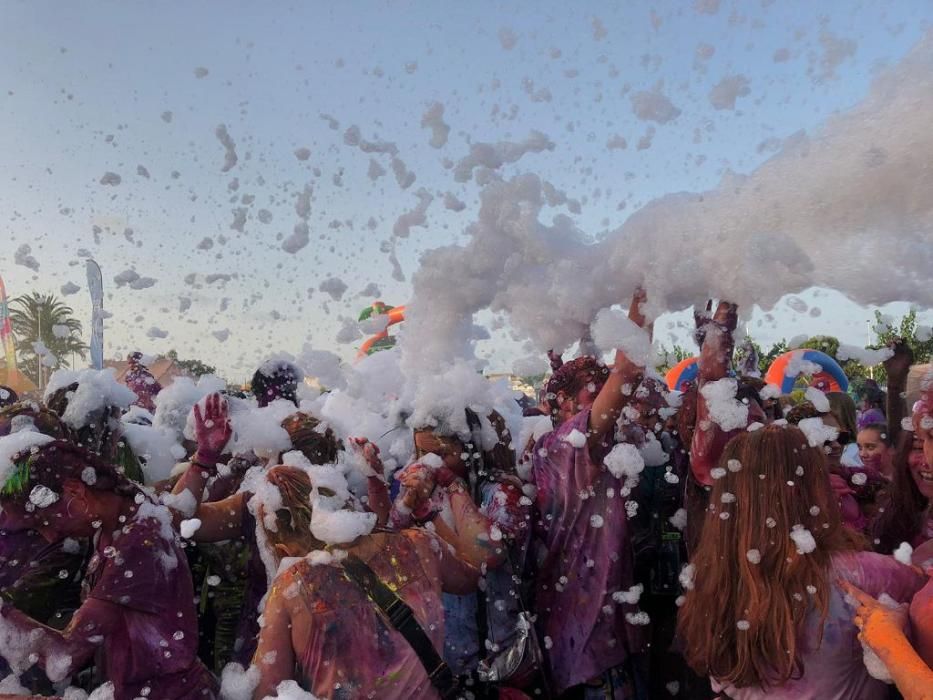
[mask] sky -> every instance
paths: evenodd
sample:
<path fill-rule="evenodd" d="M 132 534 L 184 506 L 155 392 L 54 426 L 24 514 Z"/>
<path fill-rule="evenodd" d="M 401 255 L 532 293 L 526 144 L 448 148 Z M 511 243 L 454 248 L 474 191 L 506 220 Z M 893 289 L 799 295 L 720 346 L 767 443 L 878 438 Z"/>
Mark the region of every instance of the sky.
<path fill-rule="evenodd" d="M 750 173 L 797 132 L 811 132 L 864 98 L 874 75 L 903 58 L 931 26 L 933 4 L 926 2 L 642 2 L 569 4 L 565 2 L 303 2 L 55 2 L 2 0 L 0 35 L 0 268 L 10 296 L 32 291 L 61 294 L 83 320 L 91 315 L 83 263 L 92 256 L 103 269 L 106 299 L 105 357 L 121 357 L 133 349 L 201 358 L 233 380 L 243 380 L 265 358 L 278 351 L 297 353 L 305 343 L 351 360 L 363 338 L 354 319 L 373 300 L 405 304 L 423 251 L 464 243 L 478 211 L 481 183 L 457 181 L 455 165 L 477 142 L 522 142 L 538 131 L 554 148 L 525 153 L 498 170 L 503 177 L 532 171 L 565 192 L 570 202 L 546 210 L 545 217 L 566 216 L 596 241 L 648 202 L 673 192 L 714 189 L 728 172 Z M 831 333 L 854 345 L 868 343 L 870 313 L 834 291 L 810 290 L 750 316 L 747 330 L 765 344 L 803 334 Z M 521 352 L 506 322 L 476 349 L 493 371 L 508 371 Z M 656 329 L 659 343 L 688 342 L 687 314 L 664 316 Z M 422 224 L 400 233 L 396 220 L 431 196 Z M 442 104 L 447 142 L 421 123 L 434 103 Z M 667 98 L 646 111 L 632 100 L 641 91 Z M 883 309 L 895 316 L 907 311 L 905 302 Z M 234 163 L 219 131 L 233 140 Z M 307 244 L 294 229 L 307 225 Z"/>

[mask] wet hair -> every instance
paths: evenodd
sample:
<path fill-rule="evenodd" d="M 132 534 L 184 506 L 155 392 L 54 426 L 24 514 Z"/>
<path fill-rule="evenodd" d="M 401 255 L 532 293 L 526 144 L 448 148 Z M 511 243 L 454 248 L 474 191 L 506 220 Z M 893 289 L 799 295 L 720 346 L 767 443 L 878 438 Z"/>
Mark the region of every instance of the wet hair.
<path fill-rule="evenodd" d="M 113 460 L 118 459 L 118 444 L 120 431 L 119 410 L 116 406 L 106 405 L 94 412 L 89 423 L 77 431 L 63 424 L 63 428 L 70 439 L 79 445 Z M 77 381 L 68 385 L 61 387 L 51 394 L 46 401 L 47 407 L 61 418 L 65 413 L 69 404 L 70 398 L 80 385 Z"/>
<path fill-rule="evenodd" d="M 882 423 L 870 423 L 863 426 L 859 431 L 860 432 L 868 430 L 874 431 L 878 433 L 879 440 L 887 447 L 891 447 L 893 443 L 888 432 L 888 428 L 886 424 Z"/>
<path fill-rule="evenodd" d="M 849 433 L 850 435 L 855 436 L 858 431 L 856 419 L 856 408 L 854 400 L 846 393 L 842 392 L 829 392 L 826 395 L 830 405 L 830 413 L 836 418 L 841 430 Z"/>
<path fill-rule="evenodd" d="M 719 463 L 725 475 L 714 483 L 698 547 L 691 558 L 696 573 L 692 591 L 688 590 L 678 617 L 678 632 L 684 642 L 688 664 L 700 675 L 708 675 L 735 688 L 781 686 L 790 679 L 804 676 L 802 651 L 820 645 L 829 606 L 833 554 L 863 548 L 858 536 L 843 525 L 824 453 L 810 446 L 799 428 L 773 424 L 752 433 L 742 432 L 727 444 Z M 790 535 L 797 525 L 807 529 L 817 545 L 812 552 L 802 553 Z M 801 638 L 811 610 L 820 615 L 817 639 Z M 760 551 L 760 563 L 751 565 L 746 554 L 752 549 Z M 751 626 L 746 630 L 737 629 L 737 623 L 744 618 Z M 727 469 L 733 459 L 742 465 L 739 470 Z M 735 496 L 734 501 L 723 503 L 725 493 Z M 787 481 L 794 481 L 795 489 L 787 489 Z M 720 511 L 730 513 L 727 519 L 720 518 Z"/>
<path fill-rule="evenodd" d="M 610 372 L 608 367 L 592 356 L 582 356 L 562 364 L 552 375 L 546 384 L 546 396 L 552 411 L 558 411 L 556 398 L 559 391 L 574 396 L 589 383 L 593 383 L 596 387 L 597 393 L 607 381 Z"/>
<path fill-rule="evenodd" d="M 856 390 L 857 397 L 870 408 L 878 408 L 884 410 L 886 402 L 886 393 L 871 379 L 862 381 Z"/>
<path fill-rule="evenodd" d="M 0 385 L 0 409 L 16 403 L 19 399 L 17 393 L 10 387 L 4 385 Z"/>
<path fill-rule="evenodd" d="M 78 381 L 62 387 L 52 393 L 46 400 L 46 406 L 60 417 L 64 415 L 69 402 L 69 395 L 77 391 L 79 385 Z"/>
<path fill-rule="evenodd" d="M 301 469 L 289 466 L 276 466 L 269 470 L 265 477 L 269 483 L 277 488 L 281 497 L 281 507 L 275 511 L 276 528 L 273 532 L 266 528 L 265 533 L 270 545 L 274 546 L 278 544 L 290 547 L 299 546 L 305 554 L 320 547 L 320 543 L 313 536 L 310 529 L 312 512 L 311 500 L 312 486 L 308 473 Z"/>
<path fill-rule="evenodd" d="M 737 388 L 736 399 L 744 404 L 748 405 L 754 402 L 763 409 L 763 403 L 759 392 L 767 385 L 761 379 L 747 376 L 742 376 L 737 379 Z"/>
<path fill-rule="evenodd" d="M 923 533 L 925 514 L 930 502 L 919 490 L 909 467 L 909 458 L 913 450 L 914 432 L 909 430 L 902 430 L 897 439 L 893 464 L 891 485 L 881 503 L 881 511 L 871 527 L 871 533 L 876 551 L 888 555 L 903 542 L 913 543 L 917 536 Z"/>
<path fill-rule="evenodd" d="M 36 402 L 24 401 L 0 409 L 0 437 L 6 436 L 18 430 L 18 424 L 28 423 L 40 433 L 59 439 L 66 437 L 67 431 L 59 416 Z"/>
<path fill-rule="evenodd" d="M 804 401 L 791 408 L 786 415 L 787 422 L 795 426 L 805 419 L 816 418 L 821 418 L 826 414 L 819 411 L 811 401 Z"/>
<path fill-rule="evenodd" d="M 4 511 L 9 511 L 29 521 L 41 517 L 41 511 L 31 502 L 31 496 L 37 487 L 44 487 L 60 495 L 66 482 L 70 480 L 81 481 L 88 489 L 113 493 L 125 497 L 133 497 L 142 493 L 136 484 L 126 477 L 118 467 L 102 459 L 98 454 L 68 441 L 57 440 L 33 450 L 25 451 L 13 456 L 14 468 L 0 488 L 0 503 Z"/>
<path fill-rule="evenodd" d="M 321 431 L 321 421 L 311 415 L 301 412 L 296 412 L 282 421 L 281 426 L 288 434 L 294 449 L 299 450 L 312 464 L 321 465 L 335 463 L 342 446 L 331 428 L 325 425 Z"/>
<path fill-rule="evenodd" d="M 783 418 L 783 414 L 781 410 L 779 401 L 775 401 L 771 403 L 762 398 L 761 393 L 768 385 L 762 378 L 745 375 L 741 375 L 738 379 L 737 399 L 740 401 L 744 400 L 749 403 L 754 402 L 758 404 L 769 421 L 771 421 Z"/>
<path fill-rule="evenodd" d="M 434 428 L 426 427 L 413 430 L 413 438 L 420 433 L 427 433 L 448 440 L 455 440 L 461 446 L 461 452 L 469 455 L 465 461 L 470 476 L 489 478 L 498 473 L 515 473 L 515 452 L 511 433 L 503 416 L 496 411 L 491 411 L 486 417 L 497 436 L 496 444 L 490 448 L 482 449 L 484 443 L 482 439 L 483 426 L 480 416 L 471 409 L 465 408 L 465 417 L 469 431 L 469 435 L 460 435 L 446 427 L 440 426 Z M 416 445 L 416 452 L 419 458 L 423 456 Z"/>
<path fill-rule="evenodd" d="M 515 473 L 515 455 L 512 437 L 503 416 L 496 411 L 492 411 L 487 415 L 487 419 L 496 433 L 497 437 L 496 443 L 493 447 L 481 451 L 482 461 L 482 471 L 488 474 L 498 472 Z M 472 442 L 478 442 L 481 436 L 481 423 L 478 416 L 467 408 L 467 417 L 472 431 Z M 476 420 L 472 420 L 470 416 L 471 412 Z"/>
<path fill-rule="evenodd" d="M 256 398 L 260 407 L 266 406 L 277 399 L 284 399 L 298 405 L 297 394 L 298 383 L 301 379 L 299 370 L 291 363 L 284 361 L 275 361 L 266 363 L 256 370 L 251 380 L 251 391 Z"/>

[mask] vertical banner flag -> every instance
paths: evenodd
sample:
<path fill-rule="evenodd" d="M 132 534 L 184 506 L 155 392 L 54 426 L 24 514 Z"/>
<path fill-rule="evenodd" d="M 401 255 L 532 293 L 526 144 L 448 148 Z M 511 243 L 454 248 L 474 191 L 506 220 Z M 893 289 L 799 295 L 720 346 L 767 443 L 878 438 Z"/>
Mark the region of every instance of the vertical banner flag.
<path fill-rule="evenodd" d="M 1 276 L 0 279 L 0 346 L 2 346 L 5 359 L 5 365 L 7 376 L 13 375 L 16 369 L 16 362 L 14 340 L 12 331 L 12 327 L 5 287 Z"/>
<path fill-rule="evenodd" d="M 98 370 L 103 369 L 103 289 L 102 274 L 99 266 L 94 260 L 89 259 L 86 266 L 88 286 L 91 298 L 92 306 L 91 335 L 90 345 L 91 367 Z"/>

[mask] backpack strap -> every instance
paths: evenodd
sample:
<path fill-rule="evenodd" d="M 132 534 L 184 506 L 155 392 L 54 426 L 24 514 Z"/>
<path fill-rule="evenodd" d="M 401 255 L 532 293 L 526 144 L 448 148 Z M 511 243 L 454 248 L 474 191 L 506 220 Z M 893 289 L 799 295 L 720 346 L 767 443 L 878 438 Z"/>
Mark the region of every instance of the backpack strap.
<path fill-rule="evenodd" d="M 433 686 L 444 700 L 457 697 L 458 690 L 453 673 L 438 653 L 431 640 L 420 625 L 411 609 L 400 597 L 381 581 L 369 566 L 356 556 L 350 555 L 341 562 L 343 570 L 349 579 L 354 582 L 381 611 L 395 630 L 401 634 L 420 660 Z"/>

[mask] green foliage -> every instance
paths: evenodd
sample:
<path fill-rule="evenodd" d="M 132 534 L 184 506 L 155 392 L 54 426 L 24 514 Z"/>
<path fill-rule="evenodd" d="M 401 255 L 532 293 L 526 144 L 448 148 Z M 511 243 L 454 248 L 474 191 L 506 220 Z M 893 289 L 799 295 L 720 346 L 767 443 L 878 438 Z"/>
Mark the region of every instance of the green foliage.
<path fill-rule="evenodd" d="M 683 347 L 676 344 L 669 351 L 666 346 L 662 345 L 659 347 L 658 354 L 659 362 L 656 366 L 657 371 L 663 375 L 679 362 L 693 356 L 694 353 Z"/>
<path fill-rule="evenodd" d="M 537 390 L 543 385 L 545 377 L 549 375 L 546 373 L 532 375 L 522 376 L 519 378 L 523 383 L 529 385 Z"/>
<path fill-rule="evenodd" d="M 812 349 L 821 351 L 830 356 L 836 358 L 840 344 L 837 338 L 830 336 L 813 336 L 799 346 L 802 348 Z"/>
<path fill-rule="evenodd" d="M 875 323 L 873 330 L 876 336 L 876 341 L 872 347 L 876 349 L 890 345 L 899 340 L 903 340 L 912 351 L 914 363 L 920 364 L 929 362 L 933 356 L 933 336 L 926 337 L 922 340 L 918 338 L 918 329 L 916 317 L 916 311 L 912 309 L 897 325 L 893 324 L 891 319 L 885 318 L 879 311 L 875 311 Z"/>
<path fill-rule="evenodd" d="M 16 343 L 19 369 L 40 387 L 39 358 L 33 345 L 40 341 L 49 351 L 51 355 L 41 370 L 42 377 L 46 378 L 52 371 L 64 367 L 70 367 L 73 354 L 85 360 L 89 348 L 81 339 L 82 323 L 74 317 L 73 309 L 51 294 L 45 295 L 35 292 L 12 299 L 10 303 L 10 316 Z"/>
<path fill-rule="evenodd" d="M 207 374 L 216 374 L 216 368 L 212 366 L 208 365 L 197 359 L 187 360 L 183 360 L 179 359 L 176 351 L 173 349 L 168 352 L 166 356 L 170 359 L 180 368 L 184 370 L 194 377 L 197 378 Z"/>
<path fill-rule="evenodd" d="M 850 381 L 864 378 L 870 376 L 869 369 L 859 361 L 852 359 L 841 360 L 838 356 L 840 341 L 836 338 L 832 336 L 813 336 L 805 342 L 801 344 L 801 348 L 813 349 L 821 351 L 828 355 L 837 361 Z"/>

